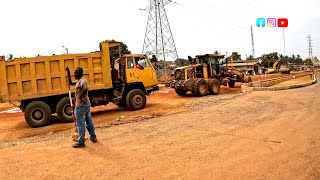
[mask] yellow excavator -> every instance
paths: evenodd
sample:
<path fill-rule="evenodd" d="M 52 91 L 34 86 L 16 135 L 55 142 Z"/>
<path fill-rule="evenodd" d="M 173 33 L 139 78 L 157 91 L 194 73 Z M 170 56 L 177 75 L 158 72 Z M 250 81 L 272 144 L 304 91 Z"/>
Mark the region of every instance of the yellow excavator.
<path fill-rule="evenodd" d="M 278 73 L 286 74 L 290 74 L 291 68 L 289 65 L 280 59 L 278 60 L 273 64 L 273 68 L 268 68 L 268 74 L 276 73 L 280 72 Z"/>
<path fill-rule="evenodd" d="M 278 69 L 278 65 L 280 61 L 281 60 L 277 60 L 276 63 L 275 61 L 272 68 L 268 68 L 268 71 L 267 69 L 268 74 L 270 74 L 277 73 L 279 68 Z"/>

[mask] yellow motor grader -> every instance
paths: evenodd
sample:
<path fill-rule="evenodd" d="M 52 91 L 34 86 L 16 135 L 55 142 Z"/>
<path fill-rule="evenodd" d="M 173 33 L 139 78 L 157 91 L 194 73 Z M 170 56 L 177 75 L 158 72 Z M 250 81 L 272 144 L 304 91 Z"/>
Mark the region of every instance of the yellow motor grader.
<path fill-rule="evenodd" d="M 174 72 L 174 81 L 170 83 L 175 90 L 178 95 L 185 95 L 189 91 L 193 93 L 198 96 L 204 96 L 208 94 L 212 94 L 214 95 L 219 94 L 220 90 L 220 85 L 222 84 L 230 87 L 234 87 L 235 82 L 251 82 L 251 77 L 235 69 L 228 67 L 223 67 L 223 60 L 225 56 L 220 54 L 207 54 L 203 55 L 197 55 L 195 59 L 190 59 L 190 65 L 176 68 Z"/>

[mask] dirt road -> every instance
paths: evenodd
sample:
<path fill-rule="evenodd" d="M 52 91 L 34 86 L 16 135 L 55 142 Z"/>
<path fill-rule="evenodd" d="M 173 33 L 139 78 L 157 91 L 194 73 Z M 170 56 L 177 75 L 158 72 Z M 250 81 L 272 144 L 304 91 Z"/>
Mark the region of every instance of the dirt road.
<path fill-rule="evenodd" d="M 109 105 L 92 108 L 93 118 L 97 127 L 102 127 L 119 124 L 124 122 L 137 121 L 148 118 L 161 116 L 191 110 L 196 107 L 200 103 L 197 98 L 181 97 L 177 96 L 173 89 L 169 88 L 161 88 L 161 91 L 155 93 L 147 98 L 147 104 L 146 108 L 140 111 L 136 112 L 129 111 L 123 108 L 119 108 L 111 103 Z M 73 123 L 68 124 L 62 123 L 57 119 L 53 119 L 52 124 L 46 127 L 33 129 L 28 126 L 24 119 L 23 113 L 17 108 L 7 104 L 0 104 L 0 148 L 2 147 L 1 143 L 11 142 L 12 141 L 30 137 L 31 138 L 45 138 L 49 134 L 63 133 L 73 128 Z M 220 94 L 212 99 L 215 101 L 229 94 L 240 93 L 240 85 L 236 83 L 236 88 L 231 89 L 222 85 Z M 278 74 L 268 74 L 266 78 L 274 78 L 288 75 Z M 263 74 L 263 76 L 257 76 L 253 77 L 254 82 L 265 78 Z M 124 117 L 119 121 L 115 121 L 122 116 Z M 302 72 L 294 72 L 291 74 L 304 73 Z"/>
<path fill-rule="evenodd" d="M 111 103 L 106 106 L 98 106 L 91 109 L 95 125 L 98 127 L 102 127 L 116 125 L 120 124 L 124 122 L 137 121 L 154 117 L 156 117 L 190 110 L 196 107 L 200 102 L 198 102 L 198 98 L 191 98 L 191 94 L 185 97 L 178 96 L 172 88 L 167 88 L 163 87 L 157 92 L 147 97 L 147 104 L 145 109 L 138 111 L 130 111 L 124 108 L 120 108 Z M 48 134 L 60 134 L 70 130 L 74 127 L 73 123 L 62 123 L 57 119 L 53 119 L 53 122 L 49 126 L 38 128 L 30 128 L 25 121 L 23 113 L 18 108 L 7 105 L 0 108 L 0 149 L 3 143 L 30 137 L 31 138 L 37 138 L 42 137 L 46 138 Z M 220 94 L 212 97 L 215 101 L 222 98 L 227 95 L 236 93 L 240 93 L 240 86 L 238 83 L 235 89 L 222 86 Z M 122 116 L 121 121 L 116 120 Z"/>
<path fill-rule="evenodd" d="M 320 173 L 320 112 L 320 85 L 316 84 L 308 87 L 277 92 L 253 92 L 243 95 L 227 95 L 218 100 L 213 96 L 198 98 L 194 98 L 203 105 L 185 112 L 159 117 L 109 128 L 98 128 L 97 133 L 99 140 L 96 144 L 87 141 L 84 149 L 75 149 L 71 147 L 72 142 L 69 134 L 63 134 L 57 135 L 46 141 L 14 146 L 1 149 L 0 176 L 9 179 L 25 178 L 36 179 L 164 179 L 320 179 Z"/>

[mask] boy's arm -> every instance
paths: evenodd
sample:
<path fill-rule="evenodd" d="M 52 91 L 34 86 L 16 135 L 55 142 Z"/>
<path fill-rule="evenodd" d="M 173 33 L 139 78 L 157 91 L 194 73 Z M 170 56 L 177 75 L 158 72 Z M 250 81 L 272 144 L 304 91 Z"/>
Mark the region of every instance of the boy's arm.
<path fill-rule="evenodd" d="M 76 81 L 72 81 L 71 78 L 70 71 L 68 67 L 65 68 L 68 74 L 68 78 L 69 84 L 74 86 L 75 84 L 76 86 Z"/>

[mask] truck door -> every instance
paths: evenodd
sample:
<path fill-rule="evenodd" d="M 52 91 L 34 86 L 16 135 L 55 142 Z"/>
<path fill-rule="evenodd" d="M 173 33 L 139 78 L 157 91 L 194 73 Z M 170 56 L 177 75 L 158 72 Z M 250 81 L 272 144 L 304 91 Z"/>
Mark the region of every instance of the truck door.
<path fill-rule="evenodd" d="M 136 70 L 134 62 L 134 58 L 132 57 L 127 57 L 126 60 L 127 65 L 126 66 L 126 82 L 129 83 L 137 82 Z"/>
<path fill-rule="evenodd" d="M 150 63 L 150 62 L 146 57 L 142 56 L 143 57 L 135 57 L 135 61 L 136 65 L 139 65 L 135 67 L 136 71 L 136 75 L 138 82 L 142 82 L 143 83 L 145 87 L 149 87 L 153 86 L 157 84 L 157 79 L 156 74 L 154 69 Z M 140 65 L 140 69 L 139 67 Z"/>

